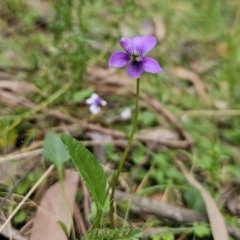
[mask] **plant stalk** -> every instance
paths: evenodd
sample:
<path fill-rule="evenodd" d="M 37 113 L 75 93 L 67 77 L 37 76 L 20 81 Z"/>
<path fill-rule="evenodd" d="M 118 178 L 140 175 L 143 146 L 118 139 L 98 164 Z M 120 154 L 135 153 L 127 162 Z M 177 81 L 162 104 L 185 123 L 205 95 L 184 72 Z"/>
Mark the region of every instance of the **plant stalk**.
<path fill-rule="evenodd" d="M 124 152 L 122 156 L 118 167 L 112 179 L 110 186 L 111 186 L 110 205 L 110 215 L 111 227 L 114 228 L 116 227 L 114 217 L 115 213 L 114 208 L 114 194 L 118 178 L 121 172 L 126 159 L 128 153 L 130 149 L 133 139 L 137 126 L 138 116 L 139 108 L 139 104 L 140 86 L 140 78 L 137 79 L 136 88 L 136 94 L 135 111 L 133 120 L 133 124 L 132 128 L 128 141 L 127 145 Z"/>

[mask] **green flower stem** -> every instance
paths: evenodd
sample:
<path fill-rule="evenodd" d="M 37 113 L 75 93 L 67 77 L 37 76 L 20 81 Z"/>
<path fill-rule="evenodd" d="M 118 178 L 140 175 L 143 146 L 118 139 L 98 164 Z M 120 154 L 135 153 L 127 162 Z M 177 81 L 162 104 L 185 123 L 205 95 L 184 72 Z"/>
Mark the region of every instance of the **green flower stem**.
<path fill-rule="evenodd" d="M 112 228 L 115 228 L 114 213 L 114 194 L 116 186 L 119 176 L 121 172 L 131 145 L 137 126 L 138 117 L 139 107 L 139 103 L 140 85 L 140 78 L 137 79 L 136 90 L 136 95 L 135 112 L 133 120 L 133 124 L 131 133 L 129 137 L 127 145 L 124 152 L 122 156 L 117 170 L 114 175 L 110 185 L 111 185 L 111 189 L 110 204 L 110 216 L 111 224 Z"/>

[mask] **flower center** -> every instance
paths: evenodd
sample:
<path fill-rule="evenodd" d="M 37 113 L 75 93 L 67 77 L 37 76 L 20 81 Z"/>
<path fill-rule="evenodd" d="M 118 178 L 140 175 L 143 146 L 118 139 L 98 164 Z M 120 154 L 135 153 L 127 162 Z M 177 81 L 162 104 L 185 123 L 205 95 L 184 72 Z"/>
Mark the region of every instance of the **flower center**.
<path fill-rule="evenodd" d="M 141 60 L 141 56 L 137 53 L 133 52 L 131 55 L 130 59 L 132 60 L 130 61 L 136 62 L 140 62 Z"/>
<path fill-rule="evenodd" d="M 101 100 L 98 96 L 98 98 L 94 99 L 94 103 L 92 103 L 96 106 L 100 106 L 101 104 Z"/>

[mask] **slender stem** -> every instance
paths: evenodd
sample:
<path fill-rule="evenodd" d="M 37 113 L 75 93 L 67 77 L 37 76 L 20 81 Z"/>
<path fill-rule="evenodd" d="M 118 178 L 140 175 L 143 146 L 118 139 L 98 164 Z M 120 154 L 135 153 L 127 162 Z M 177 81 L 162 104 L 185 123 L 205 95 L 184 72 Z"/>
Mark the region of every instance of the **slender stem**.
<path fill-rule="evenodd" d="M 111 182 L 111 188 L 110 205 L 110 216 L 111 224 L 112 228 L 115 228 L 114 213 L 114 194 L 118 178 L 121 172 L 131 145 L 137 126 L 138 115 L 139 107 L 139 103 L 140 85 L 140 78 L 137 79 L 136 90 L 136 96 L 135 111 L 133 120 L 133 124 L 132 128 L 128 141 L 127 145 L 124 152 L 122 156 L 117 170 L 115 173 Z"/>

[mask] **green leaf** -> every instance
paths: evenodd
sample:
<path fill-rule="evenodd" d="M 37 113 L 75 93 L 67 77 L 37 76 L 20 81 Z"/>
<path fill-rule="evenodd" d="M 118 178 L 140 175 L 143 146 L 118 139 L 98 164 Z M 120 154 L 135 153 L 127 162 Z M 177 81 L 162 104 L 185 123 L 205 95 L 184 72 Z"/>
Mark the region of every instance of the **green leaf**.
<path fill-rule="evenodd" d="M 26 212 L 22 210 L 20 210 L 14 217 L 14 222 L 15 224 L 19 224 L 25 221 L 25 220 L 27 216 Z"/>
<path fill-rule="evenodd" d="M 44 143 L 44 148 L 43 146 L 44 152 L 44 154 L 47 159 L 59 167 L 63 165 L 63 163 L 69 159 L 70 157 L 63 144 L 58 134 L 57 134 L 53 132 L 49 132 L 46 137 Z"/>
<path fill-rule="evenodd" d="M 20 183 L 19 184 L 16 189 L 16 193 L 20 195 L 24 195 L 27 191 L 29 187 L 30 183 L 29 185 L 29 181 L 27 178 L 25 179 Z"/>
<path fill-rule="evenodd" d="M 85 148 L 85 146 L 75 139 L 68 135 L 61 135 L 60 137 L 62 141 L 70 155 L 78 171 L 81 175 L 88 189 L 91 194 L 96 205 L 98 209 L 103 210 L 104 208 L 104 204 L 106 189 L 106 178 L 103 170 L 97 159 L 95 157 L 90 151 Z"/>
<path fill-rule="evenodd" d="M 185 200 L 187 203 L 188 207 L 192 209 L 193 210 L 203 213 L 206 213 L 206 210 L 205 205 L 200 194 L 198 190 L 192 187 L 187 187 L 185 190 L 183 195 Z"/>
<path fill-rule="evenodd" d="M 172 233 L 168 231 L 164 231 L 164 232 L 156 234 L 153 234 L 152 237 L 153 240 L 174 240 L 174 236 L 173 233 Z"/>
<path fill-rule="evenodd" d="M 195 223 L 194 226 L 194 231 L 197 237 L 201 237 L 200 238 L 209 236 L 211 232 L 210 233 L 210 229 L 209 226 L 205 223 Z"/>
<path fill-rule="evenodd" d="M 66 236 L 67 238 L 68 236 L 68 231 L 67 227 L 64 222 L 63 222 L 59 220 L 58 222 L 57 220 L 57 222 L 62 229 Z"/>
<path fill-rule="evenodd" d="M 88 97 L 93 93 L 93 89 L 85 89 L 80 91 L 79 91 L 73 94 L 73 100 L 76 104 L 76 102 L 80 102 L 84 100 Z"/>
<path fill-rule="evenodd" d="M 142 237 L 142 232 L 141 230 L 136 228 L 134 229 L 121 228 L 119 229 L 94 229 L 89 231 L 83 238 L 83 240 L 90 240 L 94 239 L 105 240 L 139 240 L 140 237 Z"/>
<path fill-rule="evenodd" d="M 174 235 L 170 232 L 166 231 L 168 232 L 165 232 L 161 234 L 161 238 L 159 239 L 164 240 L 174 240 Z"/>

